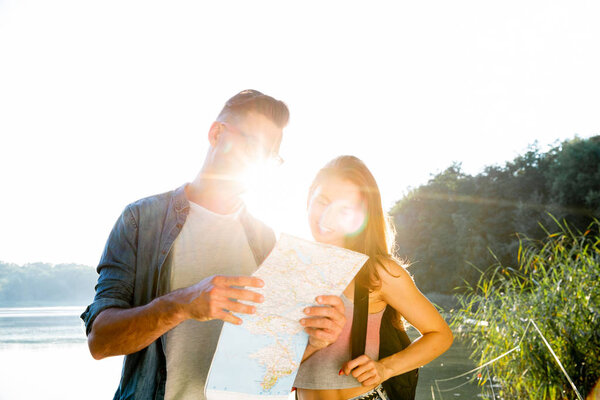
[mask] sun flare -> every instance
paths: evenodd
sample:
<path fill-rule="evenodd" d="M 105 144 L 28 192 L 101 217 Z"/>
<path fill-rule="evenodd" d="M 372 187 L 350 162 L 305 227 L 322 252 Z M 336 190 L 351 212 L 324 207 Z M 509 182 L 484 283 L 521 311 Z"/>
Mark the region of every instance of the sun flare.
<path fill-rule="evenodd" d="M 247 169 L 242 178 L 247 191 L 243 197 L 250 213 L 274 229 L 277 235 L 282 232 L 308 239 L 312 239 L 306 213 L 306 191 L 308 186 L 295 183 L 289 176 L 285 166 L 279 167 L 266 163 L 253 165 Z"/>

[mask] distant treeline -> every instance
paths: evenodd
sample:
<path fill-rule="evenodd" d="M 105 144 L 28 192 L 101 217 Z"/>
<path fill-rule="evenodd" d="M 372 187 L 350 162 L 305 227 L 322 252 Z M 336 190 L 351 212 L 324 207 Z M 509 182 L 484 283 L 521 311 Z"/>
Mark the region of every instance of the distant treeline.
<path fill-rule="evenodd" d="M 94 288 L 97 278 L 97 274 L 94 268 L 87 266 L 71 264 L 60 264 L 54 265 L 43 263 L 37 263 L 27 264 L 22 266 L 0 262 L 0 307 L 10 307 L 86 305 L 90 303 L 94 295 Z"/>
<path fill-rule="evenodd" d="M 504 265 L 515 265 L 519 246 L 519 238 L 543 239 L 548 235 L 542 227 L 551 232 L 558 229 L 553 219 L 568 221 L 570 226 L 583 232 L 594 219 L 600 217 L 600 135 L 589 139 L 573 138 L 542 153 L 535 143 L 523 154 L 501 166 L 487 166 L 481 174 L 474 176 L 462 173 L 461 164 L 456 163 L 434 177 L 426 184 L 412 190 L 391 209 L 397 233 L 397 253 L 414 264 L 410 269 L 420 289 L 425 292 L 451 293 L 455 287 L 463 286 L 465 280 L 475 285 L 481 274 L 474 266 L 482 270 L 494 263 L 494 256 Z"/>

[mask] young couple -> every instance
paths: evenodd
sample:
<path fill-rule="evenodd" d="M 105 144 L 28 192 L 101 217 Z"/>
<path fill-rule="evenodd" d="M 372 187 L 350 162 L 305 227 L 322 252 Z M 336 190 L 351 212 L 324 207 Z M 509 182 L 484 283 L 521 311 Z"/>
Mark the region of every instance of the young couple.
<path fill-rule="evenodd" d="M 273 231 L 248 213 L 240 198 L 245 189 L 238 178 L 251 163 L 268 160 L 281 161 L 278 151 L 290 114 L 284 103 L 254 90 L 245 90 L 229 99 L 208 132 L 210 146 L 201 169 L 194 181 L 173 191 L 139 200 L 127 206 L 112 229 L 97 269 L 99 274 L 95 298 L 82 315 L 92 356 L 97 359 L 115 355 L 126 355 L 115 399 L 203 399 L 204 384 L 223 322 L 239 324 L 243 321 L 233 314 L 252 314 L 262 297 L 251 288 L 263 286 L 262 280 L 250 276 L 276 243 Z M 369 260 L 341 296 L 319 295 L 316 306 L 305 309 L 306 317 L 300 321 L 309 335 L 309 342 L 295 382 L 299 399 L 387 399 L 382 382 L 428 363 L 448 349 L 452 342 L 452 334 L 442 317 L 416 287 L 408 274 L 392 253 L 393 241 L 375 180 L 365 165 L 355 157 L 341 156 L 328 163 L 317 175 L 308 192 L 308 221 L 315 240 L 351 249 L 369 255 Z M 401 332 L 403 318 L 423 335 L 401 351 L 390 351 L 390 338 Z M 355 309 L 364 308 L 363 321 L 353 323 L 355 296 L 362 299 Z"/>

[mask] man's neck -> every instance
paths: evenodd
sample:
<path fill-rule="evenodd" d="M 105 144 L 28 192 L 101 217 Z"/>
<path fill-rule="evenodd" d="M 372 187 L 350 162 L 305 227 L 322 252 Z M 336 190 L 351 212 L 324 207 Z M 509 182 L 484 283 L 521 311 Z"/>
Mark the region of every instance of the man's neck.
<path fill-rule="evenodd" d="M 192 183 L 187 186 L 185 191 L 187 199 L 215 213 L 224 215 L 234 213 L 242 205 L 242 201 L 240 197 L 240 191 L 231 182 L 204 174 L 201 172 Z"/>

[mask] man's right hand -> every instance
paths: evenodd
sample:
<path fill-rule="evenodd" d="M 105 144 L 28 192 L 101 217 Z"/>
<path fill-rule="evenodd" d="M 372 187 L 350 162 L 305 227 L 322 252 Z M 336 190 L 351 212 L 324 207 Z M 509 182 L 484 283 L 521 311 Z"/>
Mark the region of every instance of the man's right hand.
<path fill-rule="evenodd" d="M 231 313 L 252 314 L 256 311 L 254 306 L 239 302 L 239 300 L 260 303 L 264 300 L 262 295 L 253 291 L 241 288 L 242 287 L 253 287 L 260 288 L 264 286 L 264 282 L 259 278 L 244 276 L 222 276 L 217 275 L 208 277 L 194 285 L 178 290 L 178 299 L 184 315 L 184 319 L 193 319 L 204 321 L 218 319 L 238 325 L 242 323 L 241 319 Z"/>
<path fill-rule="evenodd" d="M 248 314 L 256 312 L 254 306 L 241 303 L 240 300 L 258 303 L 263 301 L 261 294 L 238 287 L 264 287 L 263 281 L 253 277 L 241 277 L 211 276 L 191 286 L 173 291 L 145 305 L 127 309 L 115 308 L 108 308 L 99 313 L 92 326 L 88 339 L 90 351 L 94 358 L 99 359 L 110 356 L 134 353 L 148 346 L 166 332 L 188 319 L 203 321 L 219 319 L 236 324 L 241 324 L 242 320 L 229 312 Z"/>

